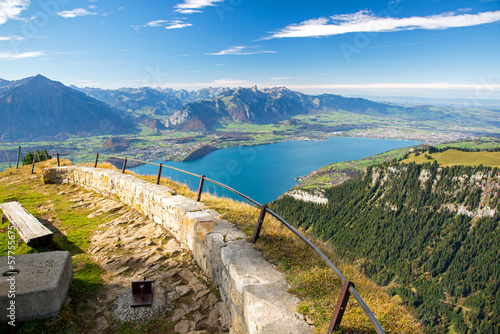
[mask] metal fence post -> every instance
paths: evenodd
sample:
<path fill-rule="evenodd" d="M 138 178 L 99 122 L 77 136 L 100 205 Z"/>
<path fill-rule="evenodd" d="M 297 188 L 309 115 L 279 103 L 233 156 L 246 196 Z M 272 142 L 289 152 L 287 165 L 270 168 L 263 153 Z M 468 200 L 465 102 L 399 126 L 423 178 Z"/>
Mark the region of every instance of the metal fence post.
<path fill-rule="evenodd" d="M 162 163 L 160 163 L 157 177 L 157 185 L 161 184 L 160 183 L 161 176 L 162 170 Z"/>
<path fill-rule="evenodd" d="M 59 168 L 60 166 L 60 157 L 59 153 L 55 154 L 57 155 L 57 164 Z"/>
<path fill-rule="evenodd" d="M 335 330 L 337 330 L 340 325 L 343 316 L 350 296 L 350 292 L 349 289 L 352 285 L 353 288 L 355 284 L 349 281 L 344 281 L 339 298 L 328 330 L 326 334 L 331 334 Z"/>
<path fill-rule="evenodd" d="M 263 222 L 266 212 L 267 206 L 265 203 L 263 206 L 262 204 L 261 210 L 257 223 L 253 236 L 252 241 L 252 243 L 255 243 L 259 237 Z"/>
<path fill-rule="evenodd" d="M 34 174 L 34 169 L 36 158 L 37 156 L 36 151 L 34 151 L 32 164 L 31 173 L 32 174 Z"/>
<path fill-rule="evenodd" d="M 125 157 L 123 165 L 122 173 L 125 173 L 127 161 L 127 157 L 126 159 Z"/>
<path fill-rule="evenodd" d="M 198 188 L 197 198 L 197 202 L 199 202 L 201 198 L 201 196 L 203 189 L 205 175 L 201 175 L 200 179 L 199 190 Z"/>
<path fill-rule="evenodd" d="M 17 160 L 16 169 L 18 169 L 20 159 L 21 153 L 21 147 L 20 145 L 18 151 Z"/>
<path fill-rule="evenodd" d="M 99 156 L 99 152 L 98 154 L 97 152 L 95 162 L 95 166 L 93 167 L 97 168 Z"/>

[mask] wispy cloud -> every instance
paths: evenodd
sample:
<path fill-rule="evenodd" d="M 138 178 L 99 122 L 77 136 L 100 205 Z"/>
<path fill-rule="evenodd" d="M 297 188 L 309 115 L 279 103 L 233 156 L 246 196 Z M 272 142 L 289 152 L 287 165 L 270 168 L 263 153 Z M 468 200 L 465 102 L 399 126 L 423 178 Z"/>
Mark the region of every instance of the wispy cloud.
<path fill-rule="evenodd" d="M 0 36 L 0 41 L 14 41 L 25 40 L 26 38 L 19 36 Z"/>
<path fill-rule="evenodd" d="M 5 0 L 0 2 L 0 24 L 4 24 L 7 20 L 12 19 L 18 19 L 21 12 L 28 8 L 30 4 L 30 0 Z"/>
<path fill-rule="evenodd" d="M 217 79 L 209 82 L 187 83 L 175 82 L 165 83 L 160 86 L 163 88 L 186 89 L 198 89 L 210 87 L 251 87 L 255 85 L 245 80 L 242 80 L 226 78 L 221 79 Z"/>
<path fill-rule="evenodd" d="M 177 20 L 157 20 L 151 21 L 143 25 L 132 25 L 132 26 L 138 33 L 141 28 L 159 27 L 163 27 L 166 29 L 178 29 L 192 26 L 192 24 L 184 21 L 176 19 Z"/>
<path fill-rule="evenodd" d="M 500 21 L 500 11 L 493 11 L 474 14 L 458 14 L 455 12 L 448 12 L 436 15 L 421 17 L 414 16 L 405 18 L 383 17 L 377 17 L 371 11 L 364 10 L 356 13 L 336 15 L 326 18 L 325 17 L 308 20 L 298 24 L 293 24 L 273 33 L 264 39 L 299 37 L 316 37 L 336 35 L 357 32 L 388 32 L 421 29 L 430 30 L 441 30 L 450 28 L 467 27 L 491 23 Z"/>
<path fill-rule="evenodd" d="M 180 20 L 171 20 L 173 21 L 169 21 L 167 27 L 166 25 L 165 29 L 178 29 L 192 26 L 192 24 L 191 23 L 187 23 Z"/>
<path fill-rule="evenodd" d="M 14 53 L 10 52 L 6 52 L 0 53 L 0 59 L 17 60 L 19 59 L 32 58 L 43 56 L 45 55 L 45 52 L 41 51 L 31 51 L 33 52 Z"/>
<path fill-rule="evenodd" d="M 205 55 L 217 55 L 215 56 L 223 55 L 249 55 L 262 54 L 277 53 L 274 51 L 263 50 L 259 51 L 245 51 L 249 48 L 245 46 L 237 46 L 215 53 L 205 53 Z"/>
<path fill-rule="evenodd" d="M 90 54 L 90 52 L 88 51 L 57 51 L 53 53 L 59 55 L 71 55 L 86 54 Z"/>
<path fill-rule="evenodd" d="M 223 2 L 226 0 L 186 0 L 182 3 L 178 4 L 174 7 L 176 12 L 177 12 L 185 14 L 189 14 L 202 12 L 203 11 L 199 10 L 209 6 L 215 6 L 215 3 L 219 2 Z"/>
<path fill-rule="evenodd" d="M 57 13 L 57 15 L 58 15 L 65 18 L 73 18 L 81 16 L 96 15 L 97 15 L 97 13 L 88 11 L 87 9 L 81 8 L 77 8 L 69 11 L 62 11 Z"/>
<path fill-rule="evenodd" d="M 156 20 L 154 21 L 152 21 L 147 23 L 142 27 L 159 27 L 168 22 L 167 20 Z"/>
<path fill-rule="evenodd" d="M 271 78 L 272 81 L 276 81 L 287 80 L 291 79 L 291 77 L 275 77 Z"/>

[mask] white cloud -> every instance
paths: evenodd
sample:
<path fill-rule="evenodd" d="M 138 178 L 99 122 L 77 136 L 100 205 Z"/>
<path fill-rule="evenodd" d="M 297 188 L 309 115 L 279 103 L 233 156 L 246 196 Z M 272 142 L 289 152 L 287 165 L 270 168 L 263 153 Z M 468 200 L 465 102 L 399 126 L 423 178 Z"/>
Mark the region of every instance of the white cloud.
<path fill-rule="evenodd" d="M 440 14 L 422 17 L 417 16 L 404 18 L 384 17 L 378 17 L 374 15 L 369 11 L 364 10 L 351 14 L 347 14 L 335 15 L 328 18 L 320 18 L 308 20 L 298 24 L 293 24 L 273 33 L 264 39 L 299 37 L 316 37 L 336 35 L 357 32 L 387 32 L 419 29 L 432 30 L 441 30 L 451 28 L 475 26 L 500 21 L 500 11 L 493 11 L 474 14 L 458 14 L 454 12 L 448 12 Z"/>
<path fill-rule="evenodd" d="M 210 82 L 188 83 L 184 83 L 176 82 L 166 83 L 161 85 L 162 88 L 185 89 L 198 89 L 210 87 L 252 87 L 255 85 L 245 80 L 232 79 L 226 78 L 221 79 L 217 79 Z"/>
<path fill-rule="evenodd" d="M 57 51 L 53 53 L 59 55 L 71 55 L 86 54 L 90 54 L 90 52 L 88 51 Z"/>
<path fill-rule="evenodd" d="M 31 51 L 33 52 L 14 53 L 10 52 L 6 52 L 0 53 L 0 59 L 16 60 L 21 59 L 27 58 L 31 58 L 43 56 L 45 55 L 45 52 L 41 51 Z"/>
<path fill-rule="evenodd" d="M 191 9 L 178 9 L 175 11 L 183 14 L 202 13 L 201 12 L 203 11 Z"/>
<path fill-rule="evenodd" d="M 178 20 L 174 20 L 169 22 L 169 25 L 166 26 L 165 29 L 178 29 L 186 27 L 192 26 L 192 24 L 183 22 L 183 21 Z"/>
<path fill-rule="evenodd" d="M 91 9 L 95 9 L 98 7 L 95 5 L 89 5 L 88 8 Z"/>
<path fill-rule="evenodd" d="M 144 27 L 159 27 L 163 25 L 165 23 L 169 21 L 165 20 L 154 20 L 156 21 L 152 21 L 145 24 Z"/>
<path fill-rule="evenodd" d="M 14 41 L 25 40 L 25 38 L 24 37 L 16 36 L 0 36 L 0 41 Z"/>
<path fill-rule="evenodd" d="M 0 3 L 0 24 L 4 24 L 7 20 L 12 19 L 18 19 L 21 12 L 29 7 L 30 3 L 30 0 L 2 0 Z"/>
<path fill-rule="evenodd" d="M 291 79 L 293 77 L 275 77 L 271 78 L 272 81 L 276 81 L 287 80 Z"/>
<path fill-rule="evenodd" d="M 182 3 L 178 4 L 174 7 L 176 12 L 182 13 L 184 14 L 188 14 L 201 12 L 200 9 L 210 6 L 215 6 L 215 3 L 219 2 L 223 2 L 225 0 L 186 0 Z"/>
<path fill-rule="evenodd" d="M 163 27 L 166 29 L 178 29 L 188 27 L 193 25 L 182 20 L 155 20 L 147 23 L 143 25 L 134 25 L 132 26 L 135 30 L 139 32 L 140 28 L 159 27 Z"/>
<path fill-rule="evenodd" d="M 81 16 L 95 15 L 98 13 L 93 12 L 89 12 L 89 11 L 83 8 L 78 8 L 68 11 L 62 11 L 57 13 L 57 15 L 58 15 L 65 18 L 73 18 Z"/>
<path fill-rule="evenodd" d="M 273 53 L 277 53 L 274 51 L 269 51 L 265 50 L 261 51 L 244 51 L 248 49 L 248 47 L 244 46 L 237 46 L 215 53 L 205 53 L 205 55 L 249 55 L 260 54 Z"/>

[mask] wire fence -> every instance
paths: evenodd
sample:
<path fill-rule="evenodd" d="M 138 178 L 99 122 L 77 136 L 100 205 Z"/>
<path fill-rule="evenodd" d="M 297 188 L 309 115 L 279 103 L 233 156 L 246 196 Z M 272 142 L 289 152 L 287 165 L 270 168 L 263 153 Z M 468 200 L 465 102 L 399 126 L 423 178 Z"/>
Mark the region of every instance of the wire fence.
<path fill-rule="evenodd" d="M 196 177 L 200 179 L 196 199 L 199 203 L 201 199 L 205 180 L 228 190 L 246 200 L 256 207 L 260 209 L 260 214 L 254 232 L 252 239 L 252 243 L 257 243 L 266 213 L 269 214 L 279 221 L 322 258 L 322 259 L 332 270 L 342 282 L 342 287 L 330 325 L 327 333 L 329 334 L 338 329 L 341 323 L 347 303 L 351 295 L 358 303 L 372 324 L 376 332 L 380 334 L 385 333 L 375 316 L 366 303 L 355 289 L 355 284 L 347 279 L 342 273 L 321 250 L 290 224 L 277 214 L 268 208 L 266 204 L 262 204 L 226 185 L 215 180 L 209 178 L 204 175 L 200 175 L 160 163 L 149 162 L 127 157 L 120 157 L 112 155 L 97 153 L 95 154 L 71 152 L 73 153 L 55 153 L 51 156 L 56 157 L 58 166 L 60 166 L 60 157 L 73 155 L 80 156 L 85 155 L 91 158 L 95 157 L 94 163 L 94 167 L 97 168 L 100 158 L 105 157 L 109 159 L 123 160 L 122 173 L 125 173 L 128 161 L 133 161 L 142 164 L 146 164 L 158 166 L 158 170 L 156 184 L 160 183 L 162 172 L 164 168 L 170 169 Z M 19 166 L 20 157 L 22 156 L 21 147 L 19 147 L 17 159 L 17 166 Z M 31 173 L 33 173 L 36 162 L 33 158 Z"/>

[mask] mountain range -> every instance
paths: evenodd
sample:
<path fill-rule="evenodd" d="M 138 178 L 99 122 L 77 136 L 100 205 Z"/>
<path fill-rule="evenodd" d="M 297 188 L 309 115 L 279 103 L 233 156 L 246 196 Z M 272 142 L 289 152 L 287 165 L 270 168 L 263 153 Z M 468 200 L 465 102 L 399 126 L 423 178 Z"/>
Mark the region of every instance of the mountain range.
<path fill-rule="evenodd" d="M 71 88 L 78 90 L 100 101 L 108 104 L 120 110 L 138 113 L 152 111 L 154 115 L 158 116 L 165 115 L 170 115 L 188 103 L 206 99 L 214 98 L 230 88 L 208 88 L 195 91 L 179 90 L 174 90 L 170 88 L 157 88 L 155 89 L 147 87 L 137 88 L 121 88 L 116 90 L 93 88 L 86 87 L 84 88 L 79 88 L 75 86 L 71 86 Z"/>
<path fill-rule="evenodd" d="M 366 116 L 373 116 L 387 118 L 393 117 L 405 120 L 451 120 L 450 115 L 438 109 L 427 106 L 419 106 L 411 107 L 371 101 L 361 98 L 351 98 L 338 95 L 326 94 L 314 96 L 292 91 L 285 87 L 266 88 L 260 91 L 255 85 L 253 88 L 240 88 L 228 89 L 216 97 L 187 104 L 172 115 L 166 124 L 168 128 L 185 131 L 214 131 L 225 123 L 273 124 L 282 121 L 289 120 L 295 116 L 301 115 L 326 113 L 331 115 L 339 112 L 354 114 Z"/>
<path fill-rule="evenodd" d="M 130 119 L 108 105 L 55 81 L 50 80 L 38 74 L 37 76 L 15 81 L 0 80 L 0 114 L 2 121 L 0 125 L 0 135 L 13 139 L 39 139 L 43 137 L 53 137 L 61 133 L 78 134 L 86 133 L 93 134 L 116 134 L 131 133 L 135 131 L 135 125 Z"/>
<path fill-rule="evenodd" d="M 375 118 L 384 122 L 388 120 L 425 122 L 430 121 L 443 125 L 448 122 L 469 123 L 466 117 L 482 126 L 497 126 L 500 122 L 475 115 L 428 106 L 407 106 L 373 101 L 361 98 L 351 98 L 338 95 L 326 94 L 315 96 L 292 91 L 284 87 L 267 88 L 260 90 L 255 86 L 251 88 L 208 88 L 195 91 L 175 90 L 168 88 L 121 88 L 116 90 L 89 88 L 68 87 L 39 75 L 15 81 L 0 80 L 0 115 L 4 121 L 0 127 L 0 135 L 5 135 L 9 138 L 37 138 L 45 136 L 54 136 L 61 132 L 72 134 L 85 133 L 124 134 L 132 132 L 142 124 L 157 131 L 165 130 L 214 132 L 229 124 L 274 124 L 286 120 L 285 124 L 302 126 L 310 130 L 324 130 L 335 131 L 316 119 L 316 115 L 325 116 L 330 124 L 351 128 L 370 125 Z M 331 120 L 331 116 L 341 115 L 349 115 L 350 121 L 343 125 Z M 309 115 L 309 120 L 293 118 L 301 115 Z"/>

